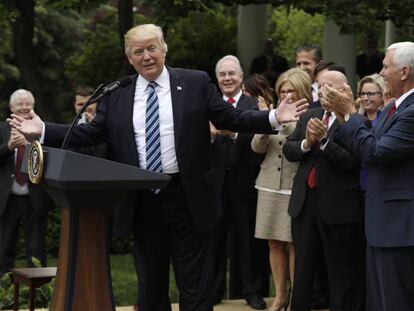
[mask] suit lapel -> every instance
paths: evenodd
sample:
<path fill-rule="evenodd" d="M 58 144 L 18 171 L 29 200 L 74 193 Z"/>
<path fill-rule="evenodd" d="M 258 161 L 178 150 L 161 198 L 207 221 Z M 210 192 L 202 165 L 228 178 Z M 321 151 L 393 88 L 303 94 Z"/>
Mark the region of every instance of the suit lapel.
<path fill-rule="evenodd" d="M 174 134 L 176 150 L 179 143 L 181 130 L 183 119 L 185 99 L 186 88 L 184 80 L 183 80 L 175 69 L 167 67 L 169 71 L 170 77 L 170 86 L 172 106 L 174 127 Z"/>
<path fill-rule="evenodd" d="M 121 97 L 118 101 L 118 110 L 117 117 L 127 116 L 126 117 L 130 118 L 125 122 L 127 139 L 134 147 L 133 149 L 137 152 L 138 148 L 137 149 L 135 138 L 133 123 L 133 115 L 135 95 L 136 84 L 138 76 L 137 74 L 131 77 L 133 82 L 126 87 L 121 93 Z M 135 163 L 139 167 L 138 155 L 136 153 L 132 159 L 131 157 L 131 163 Z"/>
<path fill-rule="evenodd" d="M 414 93 L 411 93 L 399 106 L 393 115 L 389 118 L 387 118 L 388 114 L 389 111 L 391 107 L 391 103 L 387 105 L 387 106 L 383 111 L 380 116 L 380 121 L 379 119 L 377 123 L 375 129 L 377 130 L 374 132 L 376 137 L 378 137 L 382 135 L 389 127 L 402 111 L 414 103 Z"/>

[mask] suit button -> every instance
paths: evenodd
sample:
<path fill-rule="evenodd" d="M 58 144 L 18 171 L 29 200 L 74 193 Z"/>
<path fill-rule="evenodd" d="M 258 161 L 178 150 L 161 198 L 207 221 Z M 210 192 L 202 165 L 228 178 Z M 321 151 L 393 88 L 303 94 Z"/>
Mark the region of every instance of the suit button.
<path fill-rule="evenodd" d="M 278 157 L 281 158 L 281 154 L 279 154 Z"/>
<path fill-rule="evenodd" d="M 16 176 L 13 174 L 11 174 L 10 177 L 13 178 Z"/>
<path fill-rule="evenodd" d="M 279 145 L 282 145 L 284 143 L 281 141 L 279 141 Z"/>
<path fill-rule="evenodd" d="M 276 169 L 279 171 L 282 169 L 279 167 Z"/>

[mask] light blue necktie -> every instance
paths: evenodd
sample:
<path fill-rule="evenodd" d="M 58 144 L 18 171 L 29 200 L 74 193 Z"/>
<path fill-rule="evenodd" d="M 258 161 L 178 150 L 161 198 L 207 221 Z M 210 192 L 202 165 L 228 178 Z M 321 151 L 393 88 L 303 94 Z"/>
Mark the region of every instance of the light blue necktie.
<path fill-rule="evenodd" d="M 146 109 L 146 122 L 145 126 L 146 132 L 145 136 L 146 144 L 146 169 L 151 171 L 160 173 L 162 172 L 161 153 L 160 137 L 159 116 L 159 103 L 155 88 L 157 86 L 156 82 L 151 81 L 148 85 L 149 94 L 148 95 Z M 162 189 L 151 189 L 156 195 Z"/>

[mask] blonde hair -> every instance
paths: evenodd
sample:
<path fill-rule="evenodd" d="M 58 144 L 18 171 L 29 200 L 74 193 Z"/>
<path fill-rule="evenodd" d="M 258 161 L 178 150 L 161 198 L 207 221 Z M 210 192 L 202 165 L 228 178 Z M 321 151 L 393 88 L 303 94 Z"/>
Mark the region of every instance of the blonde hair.
<path fill-rule="evenodd" d="M 168 51 L 168 47 L 164 40 L 163 32 L 161 27 L 153 24 L 143 24 L 134 27 L 129 30 L 124 36 L 125 46 L 125 54 L 128 56 L 130 53 L 130 48 L 133 42 L 139 40 L 139 41 L 144 40 L 152 39 L 154 38 L 158 38 L 162 46 L 165 55 Z"/>
<path fill-rule="evenodd" d="M 34 106 L 35 100 L 33 95 L 30 91 L 23 89 L 18 89 L 12 93 L 10 97 L 9 104 L 10 107 L 17 103 L 20 98 L 24 97 L 28 97 L 33 106 Z"/>
<path fill-rule="evenodd" d="M 358 83 L 357 90 L 358 94 L 360 93 L 364 84 L 368 83 L 372 83 L 376 85 L 379 89 L 382 94 L 384 94 L 385 90 L 385 82 L 383 78 L 378 74 L 374 74 L 363 77 Z"/>
<path fill-rule="evenodd" d="M 310 76 L 304 71 L 300 69 L 296 68 L 291 68 L 280 75 L 276 83 L 275 88 L 276 94 L 280 99 L 280 90 L 283 84 L 287 82 L 291 83 L 294 88 L 297 92 L 300 99 L 307 99 L 308 103 L 312 102 L 312 98 L 311 85 L 312 84 Z"/>

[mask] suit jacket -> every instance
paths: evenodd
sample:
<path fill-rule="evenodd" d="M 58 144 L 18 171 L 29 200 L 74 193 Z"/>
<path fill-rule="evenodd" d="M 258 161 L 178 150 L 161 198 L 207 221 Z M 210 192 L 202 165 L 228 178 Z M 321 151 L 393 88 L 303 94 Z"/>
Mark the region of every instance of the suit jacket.
<path fill-rule="evenodd" d="M 298 166 L 298 162 L 289 162 L 283 154 L 283 146 L 286 142 L 288 137 L 295 129 L 296 122 L 291 122 L 284 126 L 277 135 L 255 134 L 251 144 L 253 151 L 266 155 L 261 165 L 261 168 L 256 180 L 256 185 L 262 187 L 274 190 L 290 190 L 292 187 L 293 179 L 297 172 Z"/>
<path fill-rule="evenodd" d="M 251 198 L 256 196 L 257 192 L 254 187 L 256 178 L 259 171 L 259 166 L 263 160 L 263 156 L 253 152 L 250 145 L 253 135 L 254 134 L 240 132 L 235 140 L 227 136 L 223 136 L 217 135 L 213 144 L 213 151 L 218 189 L 222 192 L 226 174 L 228 173 L 232 187 L 232 191 L 238 198 Z M 257 99 L 242 95 L 237 104 L 237 109 L 252 110 L 258 110 Z"/>
<path fill-rule="evenodd" d="M 352 149 L 368 167 L 368 183 L 366 196 L 365 217 L 365 227 L 367 240 L 369 244 L 375 247 L 401 247 L 414 245 L 414 129 L 414 94 L 410 94 L 400 105 L 393 116 L 387 120 L 390 104 L 382 112 L 375 126 L 371 129 L 370 122 L 363 116 L 354 116 L 339 129 L 335 136 L 338 140 L 351 147 Z"/>
<path fill-rule="evenodd" d="M 197 230 L 202 231 L 210 230 L 215 224 L 218 214 L 218 196 L 214 185 L 215 173 L 212 164 L 212 154 L 210 137 L 209 120 L 219 129 L 226 129 L 234 131 L 261 132 L 272 132 L 268 119 L 268 112 L 235 109 L 223 100 L 205 72 L 199 71 L 175 68 L 169 68 L 174 127 L 175 150 L 182 183 L 191 215 Z M 71 146 L 89 145 L 107 141 L 114 160 L 130 165 L 139 166 L 139 162 L 132 121 L 135 90 L 137 75 L 132 75 L 133 83 L 112 93 L 98 107 L 96 116 L 90 124 L 75 127 L 71 140 Z M 68 125 L 46 124 L 45 145 L 59 145 L 68 129 Z"/>
<path fill-rule="evenodd" d="M 312 167 L 316 164 L 316 172 L 318 199 L 317 203 L 319 212 L 323 221 L 327 224 L 344 224 L 362 221 L 361 196 L 359 186 L 359 160 L 350 150 L 345 148 L 337 143 L 333 140 L 334 132 L 338 128 L 339 124 L 337 120 L 330 126 L 328 133 L 328 142 L 325 149 L 318 152 L 313 149 L 305 154 L 301 150 L 301 145 L 302 141 L 306 136 L 306 130 L 307 124 L 310 118 L 317 118 L 322 119 L 324 111 L 320 106 L 309 110 L 301 116 L 294 131 L 284 146 L 283 152 L 289 161 L 299 161 L 299 168 L 294 180 L 291 197 L 289 205 L 289 213 L 293 218 L 299 215 L 304 205 L 307 191 L 307 178 Z"/>
<path fill-rule="evenodd" d="M 2 122 L 0 125 L 0 218 L 6 210 L 9 196 L 10 196 L 15 172 L 15 151 L 9 149 L 7 145 L 10 137 L 10 128 L 7 122 Z M 51 201 L 42 188 L 38 185 L 29 184 L 29 194 L 32 207 L 37 214 L 41 215 L 47 212 L 51 207 Z"/>

